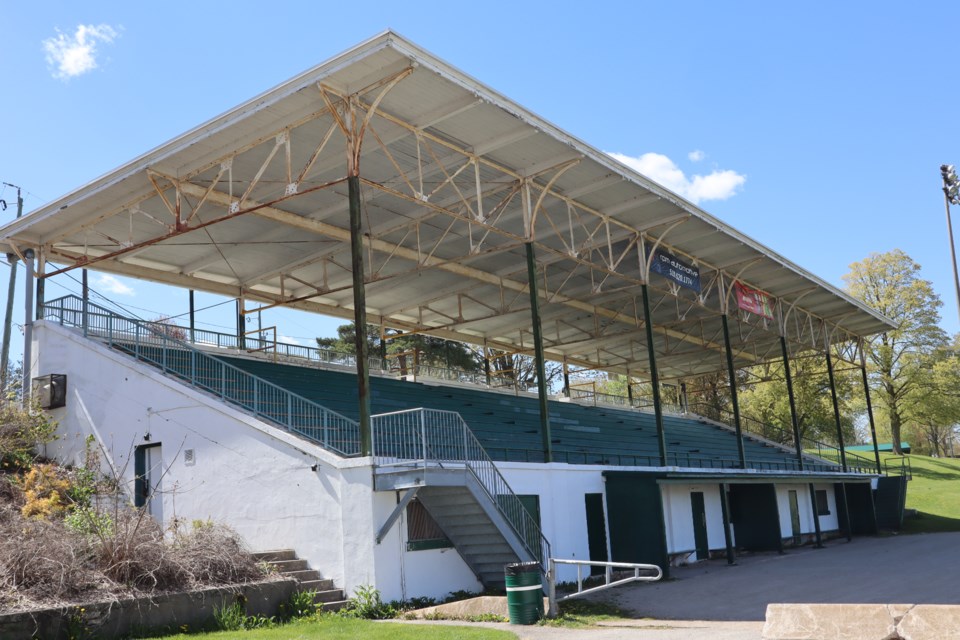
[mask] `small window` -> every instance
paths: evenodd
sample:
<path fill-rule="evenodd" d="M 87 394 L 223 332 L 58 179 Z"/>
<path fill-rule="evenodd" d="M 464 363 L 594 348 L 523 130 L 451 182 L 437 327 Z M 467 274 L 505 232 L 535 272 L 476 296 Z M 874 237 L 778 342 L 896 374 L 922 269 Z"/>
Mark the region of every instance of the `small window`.
<path fill-rule="evenodd" d="M 452 544 L 426 509 L 418 500 L 414 499 L 407 506 L 406 512 L 407 528 L 407 551 L 413 551 L 447 548 L 452 548 Z"/>
<path fill-rule="evenodd" d="M 820 516 L 830 515 L 829 504 L 826 490 L 815 490 L 816 497 L 817 515 Z"/>

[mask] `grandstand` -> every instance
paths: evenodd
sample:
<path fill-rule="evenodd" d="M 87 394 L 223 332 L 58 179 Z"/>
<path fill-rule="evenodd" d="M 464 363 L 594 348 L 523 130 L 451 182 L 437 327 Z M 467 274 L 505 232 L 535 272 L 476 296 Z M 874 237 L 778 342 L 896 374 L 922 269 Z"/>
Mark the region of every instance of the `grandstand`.
<path fill-rule="evenodd" d="M 392 32 L 383 33 L 1 229 L 0 238 L 28 264 L 25 375 L 45 397 L 62 435 L 49 452 L 67 462 L 82 462 L 87 441 L 98 444 L 107 469 L 129 485 L 132 498 L 162 522 L 214 518 L 232 524 L 257 550 L 288 548 L 347 592 L 372 583 L 391 599 L 502 585 L 504 563 L 555 558 L 672 564 L 792 545 L 876 532 L 878 507 L 903 500 L 904 484 L 882 476 L 878 463 L 845 451 L 839 426 L 837 447 L 788 438 L 776 443 L 751 433 L 736 404 L 736 369 L 814 350 L 861 368 L 863 337 L 891 328 L 889 320 L 696 207 L 541 119 Z M 527 354 L 542 369 L 544 360 L 645 380 L 652 394 L 650 405 L 612 404 L 548 388 L 504 390 L 468 374 L 394 376 L 358 339 L 356 356 L 332 354 L 225 334 L 198 333 L 134 318 L 83 298 L 45 299 L 44 281 L 82 267 L 236 297 L 245 314 L 279 305 L 332 315 L 408 334 L 420 333 L 474 344 L 492 352 Z M 728 374 L 734 412 L 721 423 L 686 409 L 670 411 L 660 397 L 663 381 L 678 384 L 718 370 Z M 577 570 L 565 567 L 557 579 L 570 580 Z"/>

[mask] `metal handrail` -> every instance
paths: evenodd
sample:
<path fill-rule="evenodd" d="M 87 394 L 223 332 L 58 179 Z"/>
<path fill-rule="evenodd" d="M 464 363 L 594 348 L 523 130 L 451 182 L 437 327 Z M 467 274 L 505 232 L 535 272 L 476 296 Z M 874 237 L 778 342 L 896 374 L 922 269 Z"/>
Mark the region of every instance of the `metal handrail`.
<path fill-rule="evenodd" d="M 460 414 L 452 411 L 419 408 L 376 415 L 371 418 L 374 465 L 378 468 L 412 467 L 421 469 L 458 467 L 462 465 L 476 480 L 511 527 L 529 553 L 546 572 L 551 547 L 538 525 L 516 495 Z"/>
<path fill-rule="evenodd" d="M 360 455 L 360 440 L 358 423 L 309 399 L 296 394 L 194 347 L 184 339 L 187 330 L 178 326 L 160 322 L 149 322 L 128 318 L 76 296 L 70 295 L 43 303 L 42 317 L 57 320 L 59 324 L 81 328 L 86 336 L 103 340 L 108 346 L 154 366 L 222 400 L 307 438 L 339 456 L 349 457 Z"/>
<path fill-rule="evenodd" d="M 741 427 L 745 424 L 759 426 L 759 429 L 744 429 L 743 434 L 768 440 L 795 454 L 796 450 L 792 431 L 741 414 Z M 809 460 L 811 457 L 840 465 L 842 458 L 837 446 L 807 437 L 801 437 L 801 445 L 804 457 Z M 694 403 L 689 406 L 691 412 L 722 423 L 728 426 L 733 426 L 733 412 L 702 403 Z M 876 463 L 872 460 L 844 450 L 848 470 L 859 473 L 876 473 Z M 775 437 L 770 438 L 771 431 Z M 806 467 L 811 463 L 805 462 Z M 816 454 L 810 453 L 815 450 Z"/>
<path fill-rule="evenodd" d="M 549 558 L 550 569 L 548 573 L 548 590 L 549 616 L 554 617 L 558 611 L 558 603 L 592 593 L 633 582 L 644 581 L 650 582 L 662 579 L 663 571 L 659 566 L 651 564 L 600 561 L 559 559 Z M 557 564 L 573 565 L 577 566 L 577 591 L 557 599 L 556 590 L 556 568 Z M 582 571 L 583 566 L 597 566 L 605 568 L 604 577 L 604 584 L 584 589 Z M 613 569 L 632 570 L 634 575 L 616 580 L 612 579 Z M 652 571 L 655 575 L 640 575 L 640 571 Z"/>
<path fill-rule="evenodd" d="M 912 480 L 912 464 L 908 456 L 895 456 L 884 459 L 884 474 L 890 476 L 895 475 L 906 476 L 908 480 Z M 892 466 L 891 461 L 894 463 Z"/>

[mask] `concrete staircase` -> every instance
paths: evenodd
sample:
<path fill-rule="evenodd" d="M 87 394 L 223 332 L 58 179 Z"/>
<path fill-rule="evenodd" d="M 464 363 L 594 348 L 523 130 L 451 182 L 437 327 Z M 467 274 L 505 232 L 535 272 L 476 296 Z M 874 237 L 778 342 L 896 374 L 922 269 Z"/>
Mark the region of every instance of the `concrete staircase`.
<path fill-rule="evenodd" d="M 281 575 L 292 578 L 298 581 L 300 591 L 315 591 L 316 595 L 314 600 L 320 609 L 332 611 L 339 610 L 348 603 L 342 589 L 336 589 L 332 580 L 321 578 L 319 572 L 310 568 L 306 560 L 298 559 L 296 553 L 292 548 L 252 553 L 256 561 L 266 563 L 275 569 Z"/>
<path fill-rule="evenodd" d="M 504 565 L 519 562 L 520 558 L 487 512 L 466 486 L 425 486 L 418 492 L 417 497 L 453 544 L 466 563 L 486 587 L 501 588 L 505 586 Z"/>

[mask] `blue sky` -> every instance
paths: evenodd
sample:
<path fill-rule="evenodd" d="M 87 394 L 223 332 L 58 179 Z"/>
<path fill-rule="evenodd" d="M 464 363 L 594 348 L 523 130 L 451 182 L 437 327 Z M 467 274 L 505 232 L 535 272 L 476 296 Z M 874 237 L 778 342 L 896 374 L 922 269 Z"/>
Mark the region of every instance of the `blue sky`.
<path fill-rule="evenodd" d="M 389 27 L 590 144 L 625 157 L 653 177 L 699 201 L 705 209 L 829 282 L 840 285 L 850 263 L 898 247 L 918 261 L 944 302 L 942 326 L 951 334 L 959 331 L 938 167 L 943 162 L 960 164 L 960 142 L 954 126 L 960 89 L 951 72 L 960 6 L 943 3 L 574 2 L 445 4 L 275 2 L 267 3 L 8 2 L 0 11 L 5 33 L 0 41 L 0 65 L 5 89 L 1 109 L 0 180 L 23 186 L 28 212 L 255 95 Z M 146 318 L 186 312 L 188 295 L 130 280 L 116 285 L 91 272 L 93 287 Z M 285 335 L 307 342 L 315 335 L 329 335 L 340 321 L 275 311 L 263 324 L 281 323 Z M 229 304 L 201 315 L 201 321 L 228 328 L 232 321 Z M 49 298 L 80 289 L 74 281 L 62 277 L 47 289 Z M 0 213 L 0 223 L 13 219 L 15 194 L 8 186 L 0 197 L 12 205 Z M 223 300 L 201 295 L 198 307 Z"/>

